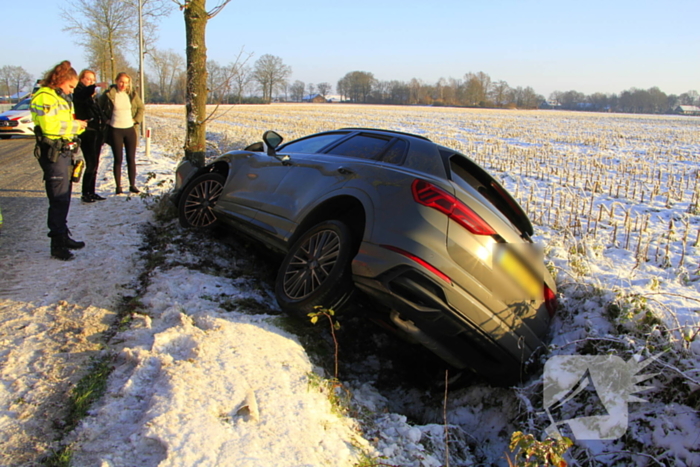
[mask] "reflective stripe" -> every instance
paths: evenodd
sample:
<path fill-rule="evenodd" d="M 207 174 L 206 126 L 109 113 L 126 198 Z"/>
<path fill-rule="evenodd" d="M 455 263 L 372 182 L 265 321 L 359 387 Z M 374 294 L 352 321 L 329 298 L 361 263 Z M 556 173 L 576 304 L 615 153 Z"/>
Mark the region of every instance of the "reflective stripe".
<path fill-rule="evenodd" d="M 84 131 L 74 117 L 72 102 L 67 101 L 56 93 L 53 89 L 47 87 L 43 87 L 33 96 L 30 106 L 33 121 L 36 125 L 40 126 L 45 136 L 51 139 L 56 139 L 61 138 L 70 139 Z"/>
<path fill-rule="evenodd" d="M 36 113 L 37 116 L 51 116 L 58 115 L 60 110 L 58 107 L 40 106 L 42 107 L 32 107 L 30 110 L 35 113 Z M 48 109 L 48 112 L 45 112 L 44 109 Z"/>

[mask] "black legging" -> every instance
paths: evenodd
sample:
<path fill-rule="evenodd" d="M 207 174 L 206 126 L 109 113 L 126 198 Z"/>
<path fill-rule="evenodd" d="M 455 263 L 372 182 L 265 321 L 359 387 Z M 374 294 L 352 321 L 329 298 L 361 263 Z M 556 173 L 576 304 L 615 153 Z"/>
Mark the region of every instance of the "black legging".
<path fill-rule="evenodd" d="M 82 192 L 83 196 L 95 195 L 96 176 L 99 165 L 100 153 L 103 142 L 103 136 L 99 131 L 89 127 L 80 137 L 81 141 L 81 148 L 85 161 L 85 169 L 83 177 Z"/>
<path fill-rule="evenodd" d="M 138 138 L 135 127 L 126 128 L 124 129 L 114 128 L 110 126 L 109 129 L 110 144 L 114 158 L 114 175 L 116 187 L 121 189 L 121 179 L 123 155 L 123 149 L 126 148 L 127 163 L 129 182 L 130 186 L 135 186 L 136 170 L 136 164 L 135 157 Z"/>

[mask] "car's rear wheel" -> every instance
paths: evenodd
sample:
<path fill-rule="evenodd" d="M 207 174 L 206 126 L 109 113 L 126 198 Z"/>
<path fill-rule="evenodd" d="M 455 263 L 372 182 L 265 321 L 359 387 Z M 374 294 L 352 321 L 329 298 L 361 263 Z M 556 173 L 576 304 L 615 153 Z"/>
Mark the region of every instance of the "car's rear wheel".
<path fill-rule="evenodd" d="M 7 139 L 11 138 L 11 135 L 0 135 L 0 139 Z"/>
<path fill-rule="evenodd" d="M 321 223 L 308 230 L 294 243 L 281 264 L 275 286 L 276 298 L 282 309 L 305 318 L 307 314 L 316 311 L 317 306 L 338 311 L 348 302 L 354 291 L 354 286 L 351 279 L 350 263 L 354 249 L 354 244 L 351 231 L 345 223 L 335 220 L 329 220 Z"/>
<path fill-rule="evenodd" d="M 217 218 L 213 210 L 222 192 L 225 179 L 223 176 L 217 173 L 208 173 L 197 178 L 185 188 L 181 196 L 178 207 L 179 221 L 181 226 L 185 227 L 204 228 L 215 225 Z"/>

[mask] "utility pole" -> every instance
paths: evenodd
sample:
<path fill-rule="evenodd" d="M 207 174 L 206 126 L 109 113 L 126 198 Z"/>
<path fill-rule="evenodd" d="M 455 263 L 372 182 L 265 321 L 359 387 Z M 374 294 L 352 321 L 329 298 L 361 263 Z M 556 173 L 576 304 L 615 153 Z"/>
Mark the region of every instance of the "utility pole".
<path fill-rule="evenodd" d="M 141 101 L 145 104 L 145 90 L 144 67 L 144 51 L 143 26 L 142 3 L 143 0 L 139 0 L 138 3 L 139 25 L 139 69 L 140 93 Z M 146 119 L 144 111 L 143 121 L 140 126 L 140 130 L 141 138 L 145 136 Z"/>

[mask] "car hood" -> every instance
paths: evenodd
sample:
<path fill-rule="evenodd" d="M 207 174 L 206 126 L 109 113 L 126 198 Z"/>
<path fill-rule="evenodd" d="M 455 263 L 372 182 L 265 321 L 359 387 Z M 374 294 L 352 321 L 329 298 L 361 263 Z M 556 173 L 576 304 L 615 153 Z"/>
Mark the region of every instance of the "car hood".
<path fill-rule="evenodd" d="M 16 120 L 30 116 L 31 112 L 27 110 L 9 110 L 0 114 L 0 120 Z"/>

